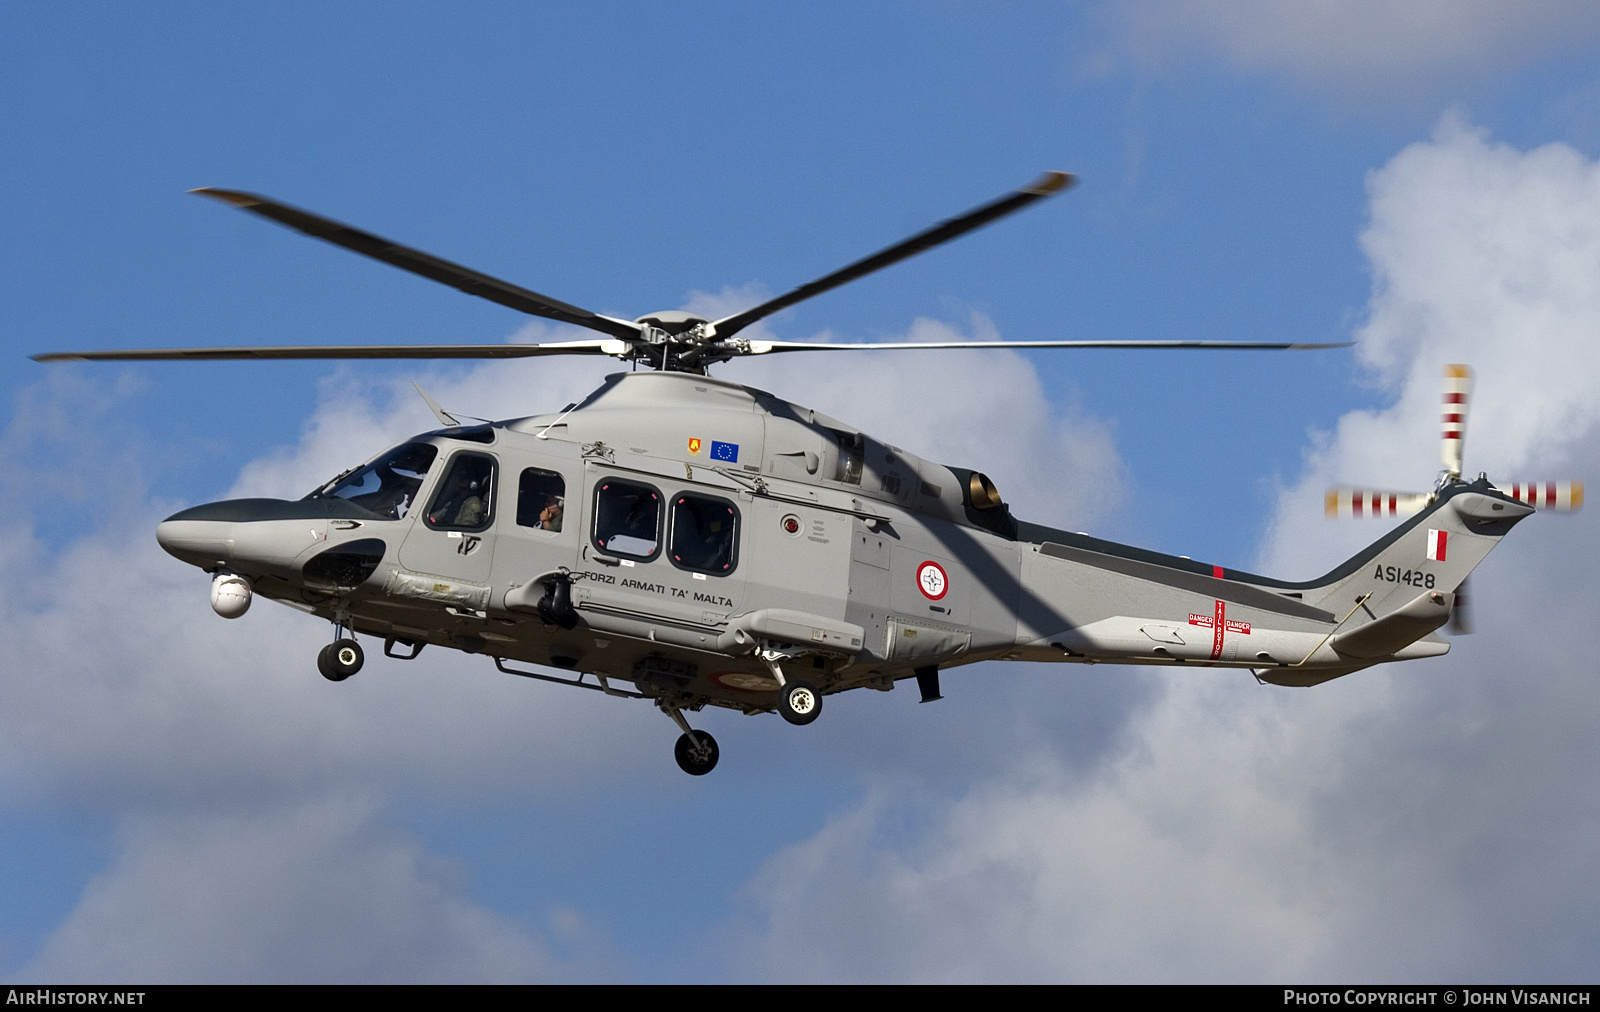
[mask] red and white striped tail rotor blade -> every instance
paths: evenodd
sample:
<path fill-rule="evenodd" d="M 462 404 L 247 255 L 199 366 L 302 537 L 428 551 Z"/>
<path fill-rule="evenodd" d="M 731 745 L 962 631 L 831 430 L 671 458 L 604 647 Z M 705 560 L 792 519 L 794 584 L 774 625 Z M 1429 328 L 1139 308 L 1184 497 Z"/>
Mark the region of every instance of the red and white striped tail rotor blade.
<path fill-rule="evenodd" d="M 1463 450 L 1469 401 L 1472 384 L 1472 373 L 1468 365 L 1452 364 L 1444 366 L 1444 387 L 1442 411 L 1442 437 L 1441 460 L 1453 478 L 1460 478 L 1462 471 Z"/>
<path fill-rule="evenodd" d="M 1330 488 L 1325 495 L 1325 514 L 1329 519 L 1359 517 L 1398 517 L 1411 515 L 1422 509 L 1429 501 L 1431 495 L 1424 493 L 1407 493 L 1365 490 L 1346 488 Z"/>
<path fill-rule="evenodd" d="M 1569 512 L 1579 510 L 1583 503 L 1583 482 L 1536 482 L 1532 483 L 1512 483 L 1500 487 L 1501 491 L 1540 510 Z"/>

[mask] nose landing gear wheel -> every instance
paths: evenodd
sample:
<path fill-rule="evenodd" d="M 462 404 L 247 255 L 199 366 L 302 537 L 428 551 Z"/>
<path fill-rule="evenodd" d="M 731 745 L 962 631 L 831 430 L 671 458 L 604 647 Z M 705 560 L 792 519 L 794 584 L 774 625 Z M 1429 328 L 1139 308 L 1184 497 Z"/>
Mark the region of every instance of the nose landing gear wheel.
<path fill-rule="evenodd" d="M 675 757 L 681 769 L 688 774 L 696 776 L 707 774 L 716 766 L 719 756 L 718 746 L 714 738 L 706 731 L 695 731 L 692 735 L 687 733 L 680 735 L 674 748 Z"/>
<path fill-rule="evenodd" d="M 364 651 L 354 639 L 347 638 L 338 640 L 324 647 L 318 654 L 317 665 L 321 674 L 330 681 L 342 681 L 360 670 L 364 662 Z"/>
<path fill-rule="evenodd" d="M 785 720 L 792 724 L 799 725 L 809 724 L 819 716 L 822 703 L 821 696 L 812 684 L 804 680 L 790 679 L 780 691 L 778 705 L 779 712 Z"/>

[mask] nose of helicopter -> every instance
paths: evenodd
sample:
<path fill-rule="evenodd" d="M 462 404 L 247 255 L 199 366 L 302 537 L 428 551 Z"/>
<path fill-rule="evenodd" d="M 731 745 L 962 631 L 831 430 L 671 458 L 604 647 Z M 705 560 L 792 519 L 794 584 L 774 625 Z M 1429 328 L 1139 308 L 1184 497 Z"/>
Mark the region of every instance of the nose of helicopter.
<path fill-rule="evenodd" d="M 225 500 L 193 507 L 172 515 L 158 525 L 155 536 L 163 549 L 179 560 L 207 570 L 250 563 L 272 568 L 290 565 L 306 547 L 326 541 L 328 521 L 325 507 L 316 503 L 263 499 Z"/>
<path fill-rule="evenodd" d="M 231 563 L 236 540 L 232 535 L 235 523 L 227 521 L 186 519 L 181 512 L 161 522 L 155 531 L 158 544 L 169 554 L 186 563 L 208 569 Z"/>

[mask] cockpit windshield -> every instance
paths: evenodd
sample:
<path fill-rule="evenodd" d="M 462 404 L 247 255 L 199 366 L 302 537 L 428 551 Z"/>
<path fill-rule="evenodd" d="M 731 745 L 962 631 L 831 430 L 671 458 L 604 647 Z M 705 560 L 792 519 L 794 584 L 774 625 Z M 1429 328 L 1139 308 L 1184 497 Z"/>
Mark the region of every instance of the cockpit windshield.
<path fill-rule="evenodd" d="M 417 493 L 438 452 L 434 445 L 427 443 L 411 443 L 392 450 L 365 466 L 336 478 L 305 498 L 342 498 L 371 512 L 379 519 L 403 519 L 415 503 Z"/>

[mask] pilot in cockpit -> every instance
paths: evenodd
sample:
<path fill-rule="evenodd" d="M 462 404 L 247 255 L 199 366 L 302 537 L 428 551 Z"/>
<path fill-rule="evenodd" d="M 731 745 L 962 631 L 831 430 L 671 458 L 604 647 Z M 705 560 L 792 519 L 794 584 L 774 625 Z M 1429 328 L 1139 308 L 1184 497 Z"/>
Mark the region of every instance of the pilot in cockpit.
<path fill-rule="evenodd" d="M 428 521 L 431 526 L 445 527 L 472 528 L 482 525 L 487 517 L 488 467 L 472 466 L 477 463 L 469 458 L 459 461 L 451 472 L 449 486 L 436 502 L 434 509 L 429 513 Z"/>

